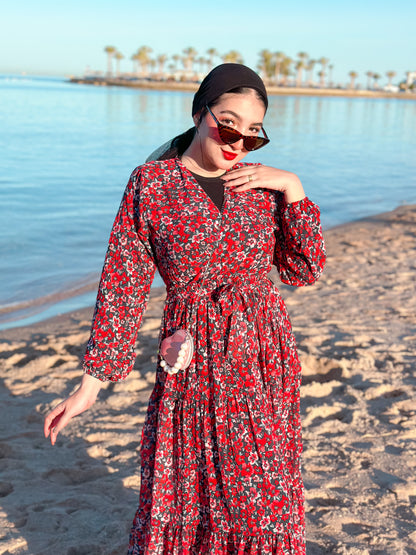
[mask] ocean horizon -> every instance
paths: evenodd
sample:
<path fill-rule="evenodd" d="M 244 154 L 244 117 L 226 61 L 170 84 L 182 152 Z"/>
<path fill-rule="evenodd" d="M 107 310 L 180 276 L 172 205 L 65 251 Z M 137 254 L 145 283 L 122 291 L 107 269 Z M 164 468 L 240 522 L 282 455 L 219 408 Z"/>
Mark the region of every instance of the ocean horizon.
<path fill-rule="evenodd" d="M 62 77 L 0 76 L 0 111 L 1 141 L 0 174 L 2 240 L 0 247 L 0 329 L 30 324 L 54 315 L 94 304 L 97 283 L 104 259 L 111 227 L 131 171 L 145 160 L 149 153 L 166 140 L 191 126 L 192 93 L 104 87 L 70 84 Z M 264 126 L 272 142 L 264 149 L 246 156 L 247 161 L 255 161 L 293 171 L 300 176 L 308 196 L 320 206 L 324 229 L 394 209 L 401 204 L 416 204 L 416 102 L 397 99 L 287 96 L 271 96 Z M 153 286 L 164 285 L 158 276 Z"/>

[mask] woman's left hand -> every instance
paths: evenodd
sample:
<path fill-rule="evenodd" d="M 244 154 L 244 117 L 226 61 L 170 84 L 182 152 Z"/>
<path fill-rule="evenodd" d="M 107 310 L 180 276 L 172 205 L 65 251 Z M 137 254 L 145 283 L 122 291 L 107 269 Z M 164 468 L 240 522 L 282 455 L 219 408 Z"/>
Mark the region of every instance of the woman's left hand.
<path fill-rule="evenodd" d="M 275 190 L 284 193 L 286 202 L 290 203 L 302 200 L 305 196 L 302 184 L 298 176 L 294 173 L 272 167 L 260 165 L 245 166 L 228 172 L 221 177 L 225 182 L 225 187 L 234 192 L 241 192 L 257 188 L 265 188 Z"/>

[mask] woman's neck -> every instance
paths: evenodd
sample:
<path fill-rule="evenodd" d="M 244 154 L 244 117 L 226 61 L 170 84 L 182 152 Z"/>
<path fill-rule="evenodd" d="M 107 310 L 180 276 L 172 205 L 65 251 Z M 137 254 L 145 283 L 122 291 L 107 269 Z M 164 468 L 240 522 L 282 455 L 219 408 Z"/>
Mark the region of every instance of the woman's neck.
<path fill-rule="evenodd" d="M 208 171 L 202 167 L 191 158 L 187 156 L 183 155 L 181 159 L 182 164 L 190 171 L 195 174 L 200 176 L 207 177 L 217 177 L 222 175 L 225 173 L 223 169 L 219 169 L 215 171 Z"/>
<path fill-rule="evenodd" d="M 217 177 L 224 174 L 225 170 L 220 168 L 208 167 L 204 162 L 204 158 L 200 148 L 198 150 L 198 145 L 193 142 L 183 154 L 181 160 L 184 166 L 189 170 L 198 175 L 206 177 Z"/>

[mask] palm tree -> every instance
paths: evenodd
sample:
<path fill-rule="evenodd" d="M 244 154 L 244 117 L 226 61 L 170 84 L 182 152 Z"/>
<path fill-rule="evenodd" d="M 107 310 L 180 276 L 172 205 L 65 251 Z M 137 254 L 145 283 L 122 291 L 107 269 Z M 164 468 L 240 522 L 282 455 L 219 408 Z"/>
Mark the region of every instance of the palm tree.
<path fill-rule="evenodd" d="M 120 75 L 120 62 L 124 57 L 124 56 L 121 52 L 117 51 L 114 55 L 114 56 L 116 60 L 116 77 L 119 77 Z"/>
<path fill-rule="evenodd" d="M 211 69 L 214 67 L 214 58 L 218 56 L 219 56 L 218 51 L 214 48 L 209 48 L 206 52 L 208 56 L 208 62 Z"/>
<path fill-rule="evenodd" d="M 291 73 L 291 67 L 290 67 L 293 62 L 293 60 L 289 57 L 285 57 L 281 63 L 281 74 L 283 75 L 283 79 L 282 81 L 284 86 L 288 85 L 287 84 L 288 78 Z"/>
<path fill-rule="evenodd" d="M 373 72 L 369 71 L 366 72 L 367 80 L 367 89 L 369 90 L 371 89 L 371 85 L 370 81 L 373 76 Z"/>
<path fill-rule="evenodd" d="M 308 76 L 307 81 L 308 81 L 308 85 L 311 86 L 313 82 L 313 70 L 316 63 L 316 61 L 312 59 L 310 59 L 306 67 L 306 71 L 308 72 Z"/>
<path fill-rule="evenodd" d="M 157 57 L 158 68 L 158 72 L 162 78 L 163 74 L 164 76 L 164 67 L 167 60 L 167 55 L 165 54 L 159 54 Z"/>
<path fill-rule="evenodd" d="M 296 63 L 295 68 L 297 72 L 296 82 L 296 86 L 299 87 L 301 86 L 302 80 L 302 74 L 304 67 L 305 69 L 305 64 L 303 60 L 298 60 Z"/>
<path fill-rule="evenodd" d="M 307 60 L 309 59 L 309 55 L 305 52 L 299 52 L 297 55 L 298 58 L 303 62 L 304 62 L 304 67 L 306 67 Z"/>
<path fill-rule="evenodd" d="M 142 71 L 142 75 L 146 75 L 149 73 L 148 68 L 150 61 L 149 53 L 152 52 L 152 48 L 149 47 L 145 45 L 141 47 L 140 47 L 137 52 L 137 59 Z"/>
<path fill-rule="evenodd" d="M 350 71 L 349 74 L 349 75 L 351 79 L 349 86 L 349 88 L 354 89 L 355 87 L 355 80 L 358 76 L 358 73 L 354 71 Z"/>
<path fill-rule="evenodd" d="M 259 63 L 258 68 L 262 74 L 263 80 L 268 80 L 268 78 L 272 76 L 274 72 L 273 61 L 273 54 L 269 50 L 265 49 L 259 53 L 260 59 Z"/>
<path fill-rule="evenodd" d="M 279 52 L 275 52 L 273 56 L 274 60 L 273 59 L 274 67 L 274 78 L 275 82 L 278 86 L 280 78 L 280 76 L 281 66 L 286 56 L 283 52 L 277 51 Z"/>
<path fill-rule="evenodd" d="M 374 81 L 374 85 L 373 85 L 376 90 L 378 88 L 378 84 L 377 82 L 381 77 L 381 75 L 377 73 L 373 73 L 373 77 L 372 75 Z"/>
<path fill-rule="evenodd" d="M 391 86 L 392 84 L 391 82 L 394 77 L 396 76 L 396 72 L 394 71 L 389 71 L 385 73 L 388 78 L 388 86 Z"/>
<path fill-rule="evenodd" d="M 235 63 L 242 64 L 244 63 L 243 59 L 241 55 L 238 51 L 234 50 L 231 50 L 231 51 L 227 53 L 222 56 L 222 59 L 224 63 Z"/>
<path fill-rule="evenodd" d="M 192 47 L 188 47 L 182 50 L 184 55 L 183 61 L 184 67 L 186 71 L 192 71 L 195 58 L 197 55 L 197 51 Z"/>
<path fill-rule="evenodd" d="M 207 62 L 207 60 L 204 56 L 200 56 L 195 60 L 199 67 L 199 72 L 200 74 L 204 73 L 204 68 Z"/>
<path fill-rule="evenodd" d="M 328 82 L 328 86 L 331 87 L 333 86 L 332 73 L 334 66 L 335 65 L 331 64 L 328 67 L 329 71 Z"/>
<path fill-rule="evenodd" d="M 133 61 L 133 74 L 138 74 L 139 72 L 138 56 L 136 52 L 135 54 L 132 55 L 130 59 Z"/>
<path fill-rule="evenodd" d="M 107 76 L 110 77 L 112 76 L 112 59 L 117 49 L 113 46 L 107 46 L 103 49 L 107 54 Z"/>
<path fill-rule="evenodd" d="M 324 57 L 323 57 L 318 60 L 318 63 L 320 63 L 322 67 L 321 72 L 319 72 L 320 80 L 320 86 L 323 87 L 325 86 L 325 79 L 324 79 L 326 74 L 325 73 L 326 67 L 329 62 L 329 59 Z"/>
<path fill-rule="evenodd" d="M 175 73 L 176 70 L 175 65 L 174 63 L 169 63 L 168 68 L 168 69 L 170 73 L 170 77 L 172 77 L 172 74 Z"/>
<path fill-rule="evenodd" d="M 179 55 L 178 54 L 174 54 L 173 56 L 172 54 L 172 58 L 174 65 L 174 70 L 176 73 L 177 69 L 177 66 L 180 59 L 181 59 Z"/>

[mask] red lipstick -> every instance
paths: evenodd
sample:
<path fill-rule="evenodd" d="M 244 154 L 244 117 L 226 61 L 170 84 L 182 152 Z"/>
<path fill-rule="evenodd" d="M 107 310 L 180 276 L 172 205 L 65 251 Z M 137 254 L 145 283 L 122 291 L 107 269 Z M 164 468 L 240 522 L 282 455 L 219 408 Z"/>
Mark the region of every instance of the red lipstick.
<path fill-rule="evenodd" d="M 238 154 L 227 151 L 222 150 L 223 155 L 225 159 L 230 161 L 235 159 L 236 158 Z"/>

